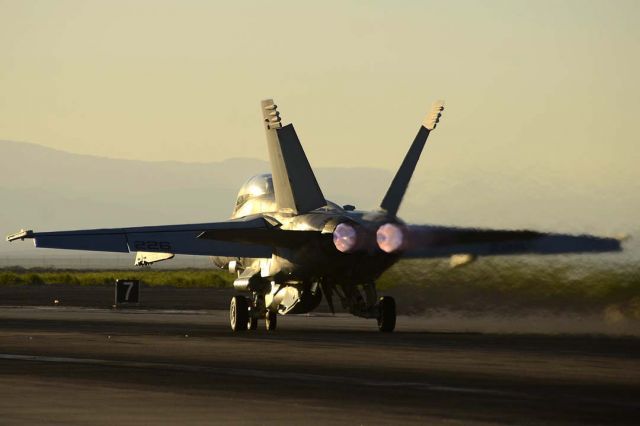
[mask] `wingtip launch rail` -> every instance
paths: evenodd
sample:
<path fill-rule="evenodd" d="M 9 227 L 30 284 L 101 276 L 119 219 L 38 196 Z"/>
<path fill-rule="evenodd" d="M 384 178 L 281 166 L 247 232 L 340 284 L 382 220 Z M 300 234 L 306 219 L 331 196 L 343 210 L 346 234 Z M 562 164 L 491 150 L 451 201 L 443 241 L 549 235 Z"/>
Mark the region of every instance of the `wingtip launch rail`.
<path fill-rule="evenodd" d="M 22 230 L 16 233 L 9 235 L 6 237 L 6 241 L 11 242 L 19 240 L 24 241 L 24 239 L 28 239 L 33 238 L 33 231 L 31 230 L 26 230 L 22 229 Z"/>

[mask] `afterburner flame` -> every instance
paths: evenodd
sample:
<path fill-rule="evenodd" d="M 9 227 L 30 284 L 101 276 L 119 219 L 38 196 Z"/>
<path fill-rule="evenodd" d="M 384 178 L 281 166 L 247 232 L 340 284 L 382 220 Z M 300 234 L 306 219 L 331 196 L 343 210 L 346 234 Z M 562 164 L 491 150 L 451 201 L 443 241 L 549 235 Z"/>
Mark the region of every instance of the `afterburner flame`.
<path fill-rule="evenodd" d="M 404 242 L 404 233 L 399 225 L 389 223 L 383 225 L 378 228 L 376 236 L 377 243 L 380 249 L 388 253 L 394 252 L 400 249 Z"/>
<path fill-rule="evenodd" d="M 348 252 L 352 250 L 356 247 L 358 241 L 357 233 L 356 229 L 352 226 L 348 224 L 344 223 L 339 223 L 336 227 L 333 233 L 333 241 L 335 246 L 339 251 L 344 252 Z"/>

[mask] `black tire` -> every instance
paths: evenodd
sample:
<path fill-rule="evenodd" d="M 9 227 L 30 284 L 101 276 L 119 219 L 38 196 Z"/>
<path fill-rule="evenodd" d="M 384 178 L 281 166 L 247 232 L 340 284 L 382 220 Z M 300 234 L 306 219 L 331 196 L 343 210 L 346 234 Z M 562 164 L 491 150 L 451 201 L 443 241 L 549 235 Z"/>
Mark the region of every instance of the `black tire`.
<path fill-rule="evenodd" d="M 250 315 L 248 320 L 247 327 L 248 330 L 256 330 L 258 326 L 258 319 Z"/>
<path fill-rule="evenodd" d="M 232 331 L 237 332 L 243 331 L 247 330 L 247 326 L 249 319 L 249 307 L 247 299 L 243 296 L 235 296 L 231 299 L 230 306 L 229 314 L 230 320 L 230 324 Z"/>
<path fill-rule="evenodd" d="M 395 329 L 396 321 L 396 307 L 395 300 L 391 297 L 381 297 L 379 301 L 378 326 L 379 330 L 383 332 L 391 332 Z"/>
<path fill-rule="evenodd" d="M 268 310 L 266 314 L 265 319 L 265 326 L 267 331 L 273 331 L 276 329 L 277 325 L 277 312 Z"/>

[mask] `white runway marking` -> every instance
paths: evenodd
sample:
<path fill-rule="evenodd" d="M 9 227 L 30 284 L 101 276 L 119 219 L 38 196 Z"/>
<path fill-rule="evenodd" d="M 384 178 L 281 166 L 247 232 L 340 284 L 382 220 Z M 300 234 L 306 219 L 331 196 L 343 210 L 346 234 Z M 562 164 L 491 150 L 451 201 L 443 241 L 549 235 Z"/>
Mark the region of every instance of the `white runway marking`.
<path fill-rule="evenodd" d="M 68 364 L 91 365 L 111 367 L 154 369 L 190 372 L 202 372 L 230 376 L 237 376 L 252 377 L 264 379 L 294 380 L 314 383 L 321 383 L 344 384 L 373 387 L 391 387 L 420 389 L 429 391 L 492 395 L 516 397 L 522 398 L 528 395 L 515 392 L 501 391 L 486 389 L 445 386 L 431 384 L 423 382 L 415 382 L 372 380 L 349 377 L 331 376 L 291 372 L 204 366 L 172 363 L 111 360 L 105 359 L 60 357 L 12 354 L 0 354 L 0 359 L 5 360 L 42 362 Z"/>

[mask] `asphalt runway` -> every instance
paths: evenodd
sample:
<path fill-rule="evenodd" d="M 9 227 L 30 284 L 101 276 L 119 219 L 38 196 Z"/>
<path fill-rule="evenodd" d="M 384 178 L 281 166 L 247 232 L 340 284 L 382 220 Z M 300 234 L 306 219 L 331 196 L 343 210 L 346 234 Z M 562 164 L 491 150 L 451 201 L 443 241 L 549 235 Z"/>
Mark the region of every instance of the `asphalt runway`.
<path fill-rule="evenodd" d="M 209 424 L 214 423 L 259 424 L 637 424 L 640 413 L 640 339 L 631 337 L 462 333 L 431 331 L 425 319 L 400 317 L 396 334 L 377 333 L 375 322 L 339 315 L 279 317 L 278 331 L 269 334 L 261 327 L 256 331 L 234 336 L 228 329 L 226 311 L 112 311 L 107 309 L 0 307 L 0 424 Z"/>

